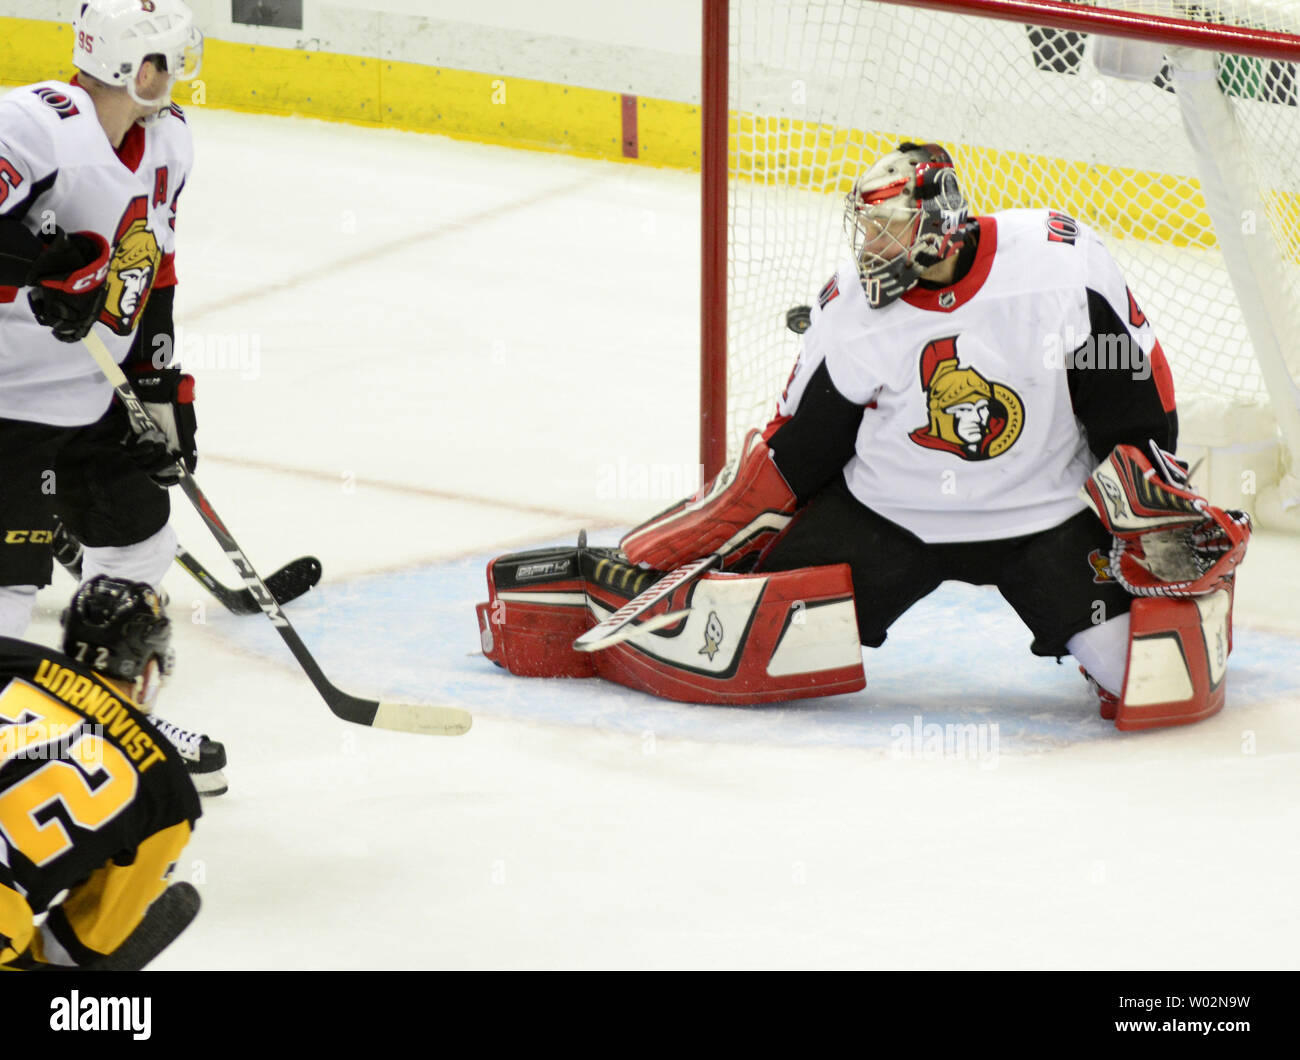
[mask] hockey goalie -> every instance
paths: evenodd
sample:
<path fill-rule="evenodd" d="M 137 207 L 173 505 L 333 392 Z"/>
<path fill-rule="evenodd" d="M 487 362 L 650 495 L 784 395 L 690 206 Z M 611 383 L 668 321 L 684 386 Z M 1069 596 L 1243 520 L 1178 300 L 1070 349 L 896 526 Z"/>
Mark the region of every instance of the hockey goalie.
<path fill-rule="evenodd" d="M 1235 573 L 1251 534 L 1245 513 L 1216 508 L 1192 489 L 1186 465 L 1175 458 L 1177 418 L 1171 374 L 1153 328 L 1097 234 L 1059 211 L 1032 208 L 972 217 L 949 154 L 938 144 L 903 143 L 857 177 L 846 199 L 844 220 L 852 251 L 806 312 L 791 317 L 805 326 L 801 353 L 771 423 L 750 433 L 737 460 L 697 494 L 631 530 L 616 549 L 561 549 L 499 557 L 488 566 L 489 600 L 477 608 L 485 655 L 514 673 L 544 676 L 598 676 L 676 700 L 706 703 L 751 703 L 852 691 L 864 686 L 861 646 L 880 647 L 896 619 L 947 579 L 995 587 L 1033 634 L 1034 655 L 1075 658 L 1099 698 L 1101 716 L 1126 730 L 1181 724 L 1209 717 L 1223 706 Z"/>

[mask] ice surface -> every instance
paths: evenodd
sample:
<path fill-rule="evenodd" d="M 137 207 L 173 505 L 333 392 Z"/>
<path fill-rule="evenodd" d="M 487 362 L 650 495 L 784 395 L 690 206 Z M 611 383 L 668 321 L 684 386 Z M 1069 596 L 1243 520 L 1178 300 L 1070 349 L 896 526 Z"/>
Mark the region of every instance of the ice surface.
<path fill-rule="evenodd" d="M 323 559 L 323 585 L 288 612 L 334 682 L 356 694 L 395 693 L 470 706 L 477 718 L 471 734 L 450 740 L 372 731 L 335 721 L 262 618 L 229 616 L 177 567 L 168 579 L 180 666 L 160 712 L 227 743 L 230 793 L 210 802 L 179 872 L 202 889 L 204 912 L 157 968 L 1024 967 L 1296 967 L 1298 924 L 1300 547 L 1294 539 L 1259 537 L 1242 572 L 1227 709 L 1189 728 L 1123 736 L 1101 721 L 1074 667 L 1029 656 L 1028 635 L 995 593 L 948 585 L 900 621 L 884 648 L 867 654 L 869 688 L 855 696 L 756 709 L 686 708 L 594 682 L 513 679 L 479 658 L 472 604 L 485 598 L 484 563 L 492 554 L 590 533 L 595 544 L 676 498 L 670 489 L 695 472 L 698 189 L 691 175 L 459 143 L 442 138 L 191 109 L 199 164 L 181 199 L 178 309 L 183 357 L 199 378 L 200 484 L 262 573 L 306 552 Z M 231 585 L 234 574 L 178 493 L 175 522 L 185 544 Z M 974 749 L 927 754 L 926 725 L 982 726 Z M 62 577 L 42 595 L 31 636 L 49 644 L 71 583 Z"/>

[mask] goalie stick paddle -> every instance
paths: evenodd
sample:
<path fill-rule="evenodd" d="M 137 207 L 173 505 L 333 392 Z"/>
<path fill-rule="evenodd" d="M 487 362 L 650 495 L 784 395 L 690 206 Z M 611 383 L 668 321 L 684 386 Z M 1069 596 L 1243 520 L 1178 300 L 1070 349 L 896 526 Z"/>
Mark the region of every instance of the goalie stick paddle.
<path fill-rule="evenodd" d="M 290 562 L 267 576 L 264 582 L 276 602 L 283 605 L 300 597 L 319 582 L 322 572 L 322 564 L 313 556 L 304 556 Z M 175 557 L 177 563 L 202 585 L 228 610 L 237 615 L 257 614 L 261 609 L 251 591 L 247 589 L 234 590 L 219 582 L 204 565 L 181 546 L 178 545 Z"/>
<path fill-rule="evenodd" d="M 632 638 L 643 632 L 650 632 L 682 618 L 688 612 L 680 612 L 655 618 L 634 626 L 635 620 L 678 588 L 693 581 L 717 564 L 721 557 L 714 552 L 675 569 L 605 619 L 577 638 L 572 646 L 576 651 L 589 652 L 599 651 Z"/>
<path fill-rule="evenodd" d="M 187 470 L 180 464 L 179 485 L 238 571 L 260 608 L 273 625 L 332 712 L 341 719 L 357 724 L 423 734 L 458 735 L 468 731 L 472 723 L 470 713 L 457 707 L 363 699 L 344 692 L 329 681 L 250 562 Z M 82 341 L 124 405 L 133 431 L 140 433 L 156 428 L 122 371 L 93 329 Z"/>

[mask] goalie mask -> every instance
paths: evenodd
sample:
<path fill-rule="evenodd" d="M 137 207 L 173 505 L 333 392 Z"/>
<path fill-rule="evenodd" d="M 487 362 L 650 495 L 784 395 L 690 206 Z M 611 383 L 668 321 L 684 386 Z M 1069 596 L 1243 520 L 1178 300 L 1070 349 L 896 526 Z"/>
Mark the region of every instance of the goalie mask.
<path fill-rule="evenodd" d="M 173 668 L 170 622 L 154 589 L 150 585 L 99 575 L 80 587 L 62 616 L 64 653 L 99 673 L 130 685 L 138 703 L 144 704 L 156 694 L 155 679 L 169 675 Z"/>
<path fill-rule="evenodd" d="M 969 209 L 947 150 L 936 144 L 902 143 L 897 150 L 878 160 L 868 171 L 857 178 L 846 198 L 844 221 L 864 289 L 873 309 L 892 303 L 918 283 L 924 271 L 956 254 L 963 245 Z"/>
<path fill-rule="evenodd" d="M 198 76 L 202 64 L 203 36 L 195 26 L 192 12 L 182 0 L 87 0 L 80 4 L 79 13 L 73 22 L 74 38 L 73 66 L 106 85 L 125 88 L 133 101 L 142 106 L 163 109 L 170 101 L 171 88 L 177 80 L 191 80 Z M 154 99 L 141 98 L 136 88 L 136 76 L 145 59 L 153 59 L 168 75 L 167 89 Z"/>

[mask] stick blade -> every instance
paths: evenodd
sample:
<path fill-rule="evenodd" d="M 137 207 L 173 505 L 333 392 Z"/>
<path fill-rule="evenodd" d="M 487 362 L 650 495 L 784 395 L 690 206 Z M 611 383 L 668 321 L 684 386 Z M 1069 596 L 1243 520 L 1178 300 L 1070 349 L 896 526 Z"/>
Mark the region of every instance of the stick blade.
<path fill-rule="evenodd" d="M 379 701 L 371 726 L 378 728 L 420 734 L 449 736 L 463 735 L 472 727 L 472 715 L 467 711 L 457 707 L 389 701 Z"/>
<path fill-rule="evenodd" d="M 277 603 L 284 604 L 296 599 L 318 584 L 322 575 L 322 563 L 314 556 L 305 556 L 292 561 L 270 575 L 265 580 L 265 584 Z M 256 610 L 255 600 L 252 604 Z M 249 593 L 250 601 L 253 596 Z"/>

